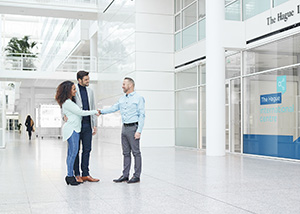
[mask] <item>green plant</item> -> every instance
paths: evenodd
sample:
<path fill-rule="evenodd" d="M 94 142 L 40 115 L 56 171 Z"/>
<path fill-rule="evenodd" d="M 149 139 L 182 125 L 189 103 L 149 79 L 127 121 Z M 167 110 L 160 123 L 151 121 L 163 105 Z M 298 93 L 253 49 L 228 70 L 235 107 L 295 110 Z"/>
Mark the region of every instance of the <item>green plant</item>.
<path fill-rule="evenodd" d="M 11 38 L 6 47 L 5 50 L 7 52 L 6 56 L 9 57 L 22 57 L 23 65 L 23 70 L 32 70 L 34 67 L 33 59 L 31 58 L 35 58 L 37 57 L 37 53 L 33 53 L 33 49 L 36 48 L 37 44 L 38 43 L 34 41 L 30 42 L 30 40 L 29 42 L 30 36 L 24 36 L 23 38 L 19 39 L 16 37 Z"/>

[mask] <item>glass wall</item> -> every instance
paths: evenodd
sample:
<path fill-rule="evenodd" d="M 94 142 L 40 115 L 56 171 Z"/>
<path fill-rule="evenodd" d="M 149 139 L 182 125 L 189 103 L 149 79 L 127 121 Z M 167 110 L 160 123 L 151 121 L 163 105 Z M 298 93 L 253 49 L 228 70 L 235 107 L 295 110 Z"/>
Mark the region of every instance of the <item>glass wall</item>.
<path fill-rule="evenodd" d="M 199 109 L 199 130 L 199 148 L 204 149 L 206 149 L 206 87 L 204 86 L 200 87 L 199 88 Z"/>
<path fill-rule="evenodd" d="M 205 38 L 205 0 L 175 0 L 175 39 L 174 49 L 177 51 L 189 46 Z"/>
<path fill-rule="evenodd" d="M 230 111 L 229 116 L 230 114 L 230 118 L 229 137 L 230 135 L 229 140 L 230 145 L 229 148 L 230 152 L 234 152 L 239 153 L 241 152 L 241 123 L 241 80 L 240 78 L 237 78 L 230 80 L 230 97 L 229 101 L 230 105 Z"/>
<path fill-rule="evenodd" d="M 268 70 L 299 63 L 300 61 L 299 53 L 300 51 L 300 41 L 299 36 L 292 36 L 272 43 L 255 48 L 245 52 L 245 69 L 244 67 L 245 74 L 255 73 Z"/>
<path fill-rule="evenodd" d="M 245 66 L 245 74 L 243 80 L 244 113 L 243 148 L 243 153 L 285 158 L 300 159 L 300 154 L 299 123 L 300 119 L 299 114 L 299 96 L 300 65 L 298 65 L 300 52 L 298 45 L 298 41 L 300 38 L 300 34 L 259 47 L 246 51 L 244 60 Z"/>
<path fill-rule="evenodd" d="M 197 116 L 198 118 L 197 111 L 197 101 L 198 103 L 197 94 L 197 67 L 193 67 L 176 73 L 175 77 L 176 81 L 175 85 L 176 87 L 176 98 L 175 96 L 176 104 L 176 146 L 181 146 L 197 148 L 197 121 L 198 123 Z"/>
<path fill-rule="evenodd" d="M 274 7 L 279 5 L 285 2 L 290 1 L 288 0 L 273 0 L 273 5 Z"/>
<path fill-rule="evenodd" d="M 196 148 L 206 148 L 206 111 L 205 74 L 205 64 L 201 64 L 198 66 L 188 68 L 181 71 L 177 71 L 175 75 L 175 86 L 176 88 L 175 92 L 176 108 L 176 141 L 175 145 L 180 146 Z"/>
<path fill-rule="evenodd" d="M 271 1 L 269 0 L 243 0 L 243 20 L 249 19 L 250 18 L 271 8 Z"/>
<path fill-rule="evenodd" d="M 175 25 L 174 42 L 175 40 L 174 48 L 176 52 L 195 43 L 202 40 L 206 38 L 205 26 L 206 20 L 205 18 L 206 14 L 206 10 L 205 0 L 174 0 L 175 7 L 174 14 Z M 290 0 L 225 0 L 225 20 L 240 21 L 246 20 L 261 13 L 279 5 Z"/>
<path fill-rule="evenodd" d="M 248 77 L 244 78 L 245 101 L 244 110 L 245 114 L 244 121 L 244 145 L 243 147 L 244 153 L 279 157 L 300 159 L 299 128 L 299 74 L 300 66 L 291 68 L 275 71 Z"/>
<path fill-rule="evenodd" d="M 180 146 L 197 148 L 197 88 L 191 88 L 193 89 L 189 89 L 176 92 L 176 146 Z"/>
<path fill-rule="evenodd" d="M 232 1 L 226 4 L 225 7 L 225 19 L 228 20 L 240 21 L 241 19 L 241 7 L 240 0 L 235 0 L 237 1 Z"/>

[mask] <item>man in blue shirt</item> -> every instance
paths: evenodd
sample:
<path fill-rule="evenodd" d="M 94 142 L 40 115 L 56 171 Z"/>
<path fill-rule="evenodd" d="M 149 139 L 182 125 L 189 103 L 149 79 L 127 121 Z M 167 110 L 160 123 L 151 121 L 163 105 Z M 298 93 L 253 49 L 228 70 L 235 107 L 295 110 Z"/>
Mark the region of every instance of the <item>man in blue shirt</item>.
<path fill-rule="evenodd" d="M 120 110 L 121 115 L 123 124 L 121 138 L 124 163 L 123 175 L 119 178 L 112 181 L 117 183 L 124 182 L 131 183 L 135 183 L 140 182 L 141 166 L 140 138 L 142 130 L 144 125 L 145 113 L 145 102 L 143 97 L 137 94 L 134 90 L 135 83 L 133 79 L 126 77 L 123 82 L 122 88 L 125 95 L 120 98 L 118 102 L 109 108 L 99 110 L 99 113 L 104 114 L 112 113 Z M 134 165 L 135 171 L 132 178 L 129 181 L 129 174 L 131 163 L 131 151 L 133 155 L 135 163 Z"/>

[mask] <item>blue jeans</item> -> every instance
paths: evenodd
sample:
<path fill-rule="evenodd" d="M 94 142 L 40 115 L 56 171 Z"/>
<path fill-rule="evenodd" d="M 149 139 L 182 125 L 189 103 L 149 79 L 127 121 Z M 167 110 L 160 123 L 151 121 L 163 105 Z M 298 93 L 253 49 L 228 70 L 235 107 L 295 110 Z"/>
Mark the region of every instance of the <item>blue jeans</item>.
<path fill-rule="evenodd" d="M 82 143 L 81 165 L 82 175 L 83 176 L 89 176 L 89 163 L 90 153 L 92 149 L 92 131 L 91 126 L 88 122 L 88 124 L 83 123 L 82 126 L 80 135 L 80 139 Z M 79 148 L 78 146 L 77 154 L 74 165 L 74 168 L 75 176 L 80 176 L 79 163 Z"/>
<path fill-rule="evenodd" d="M 74 164 L 76 156 L 78 152 L 79 142 L 80 133 L 73 131 L 73 133 L 69 139 L 67 140 L 68 142 L 68 148 L 67 161 L 66 159 L 67 165 L 67 174 L 69 177 L 74 176 L 73 171 Z"/>

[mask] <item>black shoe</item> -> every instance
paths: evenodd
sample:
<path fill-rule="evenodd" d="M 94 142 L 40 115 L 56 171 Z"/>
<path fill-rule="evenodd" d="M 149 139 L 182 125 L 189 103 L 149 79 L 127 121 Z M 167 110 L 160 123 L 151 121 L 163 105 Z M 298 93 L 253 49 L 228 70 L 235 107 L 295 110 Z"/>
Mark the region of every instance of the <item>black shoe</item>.
<path fill-rule="evenodd" d="M 128 181 L 128 177 L 121 176 L 119 179 L 114 179 L 113 182 L 119 183 L 123 182 L 127 182 Z"/>
<path fill-rule="evenodd" d="M 127 182 L 128 184 L 132 183 L 136 183 L 140 182 L 140 178 L 134 177 L 134 176 Z"/>
<path fill-rule="evenodd" d="M 74 176 L 69 177 L 67 176 L 66 175 L 65 180 L 68 186 L 69 184 L 72 185 L 79 185 L 80 183 L 76 181 L 76 180 Z"/>

